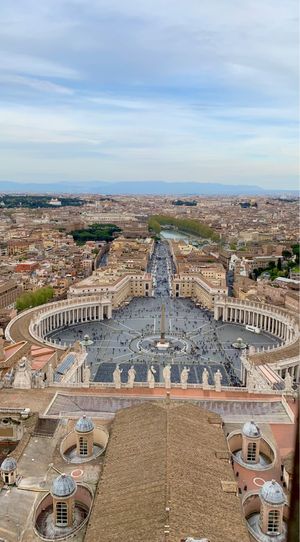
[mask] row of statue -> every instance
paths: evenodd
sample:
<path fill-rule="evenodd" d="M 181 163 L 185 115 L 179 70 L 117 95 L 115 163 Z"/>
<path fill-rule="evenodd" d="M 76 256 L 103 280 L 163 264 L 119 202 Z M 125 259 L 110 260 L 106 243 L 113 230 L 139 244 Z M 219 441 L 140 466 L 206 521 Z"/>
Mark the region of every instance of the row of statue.
<path fill-rule="evenodd" d="M 163 369 L 162 373 L 165 386 L 167 389 L 171 388 L 171 365 L 167 364 Z M 113 382 L 116 389 L 121 389 L 121 375 L 124 369 L 120 369 L 119 365 L 117 365 L 113 373 Z M 152 364 L 148 369 L 147 374 L 147 381 L 149 388 L 155 388 L 155 378 L 156 370 Z M 133 388 L 136 376 L 136 371 L 133 364 L 128 370 L 127 381 L 127 388 Z M 181 372 L 180 377 L 180 381 L 182 389 L 187 389 L 188 379 L 190 369 L 184 366 Z M 214 382 L 216 391 L 221 391 L 221 387 L 222 375 L 219 369 L 214 374 Z M 202 381 L 203 389 L 207 389 L 210 387 L 208 382 L 209 378 L 209 372 L 205 367 L 202 374 Z"/>

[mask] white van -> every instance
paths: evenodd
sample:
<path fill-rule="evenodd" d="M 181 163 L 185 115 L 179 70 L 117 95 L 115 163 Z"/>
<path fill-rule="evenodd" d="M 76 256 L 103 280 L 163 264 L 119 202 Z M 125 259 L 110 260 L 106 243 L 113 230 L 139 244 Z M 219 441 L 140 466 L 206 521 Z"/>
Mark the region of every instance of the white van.
<path fill-rule="evenodd" d="M 260 329 L 260 328 L 250 325 L 246 325 L 246 329 L 247 331 L 251 331 L 251 332 L 259 334 L 261 330 Z"/>

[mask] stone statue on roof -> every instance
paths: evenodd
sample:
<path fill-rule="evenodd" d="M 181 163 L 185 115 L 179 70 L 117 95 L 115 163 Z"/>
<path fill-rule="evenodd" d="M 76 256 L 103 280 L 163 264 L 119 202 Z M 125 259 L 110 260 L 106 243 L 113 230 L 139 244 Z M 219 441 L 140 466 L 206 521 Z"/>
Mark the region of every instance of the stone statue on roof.
<path fill-rule="evenodd" d="M 217 391 L 221 391 L 221 387 L 222 375 L 219 369 L 214 373 L 215 390 Z"/>
<path fill-rule="evenodd" d="M 134 365 L 131 365 L 130 369 L 128 371 L 128 382 L 127 380 L 128 387 L 133 388 L 134 383 L 136 375 L 136 372 L 134 368 Z"/>
<path fill-rule="evenodd" d="M 206 367 L 205 367 L 202 374 L 202 381 L 203 389 L 204 389 L 208 388 L 209 384 L 208 381 L 209 377 L 209 373 Z"/>
<path fill-rule="evenodd" d="M 48 385 L 51 385 L 53 383 L 54 379 L 54 372 L 53 367 L 51 363 L 49 363 L 47 374 L 47 379 Z"/>
<path fill-rule="evenodd" d="M 119 368 L 119 364 L 117 364 L 115 369 L 113 372 L 113 381 L 116 389 L 120 389 L 121 387 L 121 375 L 123 371 L 124 370 Z"/>
<path fill-rule="evenodd" d="M 187 389 L 188 376 L 189 376 L 190 369 L 185 366 L 181 372 L 180 379 L 182 389 Z"/>
<path fill-rule="evenodd" d="M 154 388 L 155 382 L 155 378 L 154 376 L 156 372 L 156 371 L 152 364 L 148 370 L 147 375 L 147 380 L 149 387 L 150 388 Z"/>
<path fill-rule="evenodd" d="M 87 365 L 85 365 L 83 369 L 83 383 L 87 385 L 89 385 L 91 377 L 91 371 L 89 366 Z"/>
<path fill-rule="evenodd" d="M 84 348 L 78 339 L 77 341 L 75 341 L 72 347 L 72 350 L 77 353 L 82 353 Z"/>
<path fill-rule="evenodd" d="M 172 365 L 168 364 L 164 367 L 163 372 L 163 377 L 165 384 L 165 388 L 171 388 L 171 366 Z"/>
<path fill-rule="evenodd" d="M 30 389 L 32 386 L 32 374 L 30 365 L 26 357 L 24 355 L 18 363 L 16 368 L 14 380 L 12 385 L 14 388 L 25 389 Z"/>
<path fill-rule="evenodd" d="M 43 375 L 41 371 L 37 371 L 35 374 L 35 387 L 40 388 L 44 388 Z"/>
<path fill-rule="evenodd" d="M 1 361 L 5 360 L 4 343 L 4 341 L 2 337 L 0 339 L 0 361 Z"/>
<path fill-rule="evenodd" d="M 284 380 L 284 391 L 287 392 L 292 392 L 293 390 L 293 380 L 288 370 L 286 370 L 286 372 Z"/>

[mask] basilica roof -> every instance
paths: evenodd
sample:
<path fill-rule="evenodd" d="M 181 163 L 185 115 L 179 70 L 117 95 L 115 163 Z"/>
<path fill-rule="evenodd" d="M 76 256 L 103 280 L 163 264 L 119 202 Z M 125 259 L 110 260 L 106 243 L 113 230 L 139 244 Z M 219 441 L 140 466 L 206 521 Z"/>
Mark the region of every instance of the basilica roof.
<path fill-rule="evenodd" d="M 248 530 L 243 516 L 232 470 L 228 460 L 228 449 L 219 416 L 192 404 L 169 404 L 161 402 L 144 404 L 123 409 L 116 414 L 106 454 L 102 479 L 99 484 L 85 540 L 87 542 L 95 542 L 106 539 L 109 532 L 109 542 L 130 541 L 161 542 L 165 536 L 166 525 L 169 525 L 168 542 L 176 542 L 191 537 L 197 540 L 206 538 L 212 542 L 249 542 Z"/>

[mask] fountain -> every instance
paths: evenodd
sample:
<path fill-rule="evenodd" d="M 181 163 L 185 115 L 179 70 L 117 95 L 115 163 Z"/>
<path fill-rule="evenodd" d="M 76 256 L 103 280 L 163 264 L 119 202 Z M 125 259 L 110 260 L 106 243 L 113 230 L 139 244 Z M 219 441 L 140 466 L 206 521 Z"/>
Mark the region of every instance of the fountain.
<path fill-rule="evenodd" d="M 244 342 L 242 338 L 237 338 L 235 342 L 233 343 L 232 344 L 233 347 L 237 349 L 243 349 L 247 348 L 248 344 Z"/>

